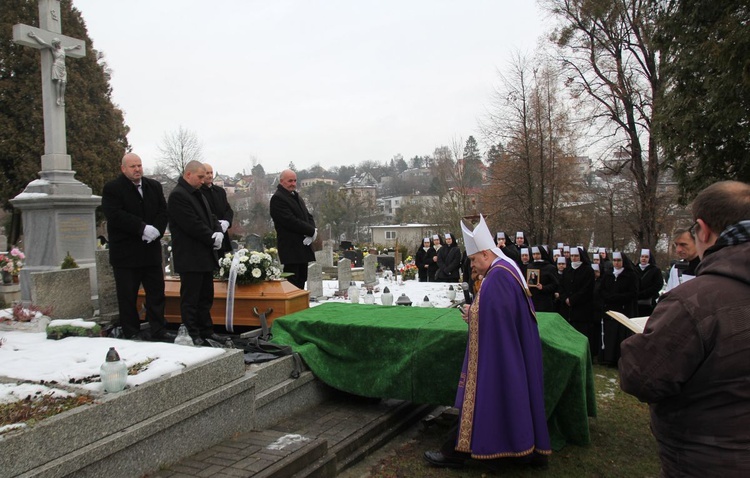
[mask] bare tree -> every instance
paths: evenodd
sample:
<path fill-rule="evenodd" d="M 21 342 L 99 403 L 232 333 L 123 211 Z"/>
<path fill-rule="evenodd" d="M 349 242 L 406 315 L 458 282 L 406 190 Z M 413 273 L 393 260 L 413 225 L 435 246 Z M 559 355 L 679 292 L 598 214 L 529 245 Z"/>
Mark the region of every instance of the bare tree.
<path fill-rule="evenodd" d="M 654 2 L 647 0 L 543 0 L 541 4 L 561 22 L 555 37 L 567 78 L 567 85 L 583 107 L 587 108 L 587 117 L 600 128 L 599 133 L 608 140 L 613 149 L 627 152 L 613 168 L 615 173 L 628 170 L 635 185 L 636 216 L 632 222 L 634 235 L 638 243 L 655 247 L 659 231 L 657 227 L 658 193 L 657 185 L 662 167 L 656 142 L 651 132 L 652 118 L 663 94 L 663 88 L 659 73 L 659 56 L 653 43 L 655 24 Z"/>
<path fill-rule="evenodd" d="M 570 123 L 566 105 L 558 99 L 558 74 L 551 65 L 516 54 L 510 65 L 509 73 L 501 76 L 501 86 L 496 92 L 491 114 L 483 126 L 485 134 L 491 143 L 505 145 L 494 149 L 488 179 L 490 187 L 484 189 L 482 209 L 490 214 L 490 221 L 494 226 L 512 227 L 526 231 L 532 241 L 548 243 L 560 226 L 558 212 L 562 205 L 577 203 L 583 190 L 584 178 L 575 173 L 575 136 Z"/>
<path fill-rule="evenodd" d="M 179 176 L 183 175 L 187 163 L 194 160 L 199 161 L 203 161 L 202 144 L 198 139 L 196 134 L 180 125 L 177 132 L 165 133 L 159 146 L 159 149 L 162 156 L 160 162 L 164 167 L 168 171 Z"/>

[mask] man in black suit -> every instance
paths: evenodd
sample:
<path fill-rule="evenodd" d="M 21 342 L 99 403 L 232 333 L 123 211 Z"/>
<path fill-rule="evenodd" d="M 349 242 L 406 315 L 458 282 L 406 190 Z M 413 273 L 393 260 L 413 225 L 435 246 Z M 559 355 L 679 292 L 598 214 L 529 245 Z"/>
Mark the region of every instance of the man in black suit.
<path fill-rule="evenodd" d="M 222 258 L 227 252 L 233 252 L 227 231 L 231 227 L 233 218 L 233 211 L 228 202 L 226 192 L 223 188 L 213 184 L 214 175 L 212 166 L 207 163 L 202 163 L 206 170 L 206 176 L 201 187 L 201 192 L 206 199 L 212 212 L 221 225 L 221 231 L 224 235 L 222 245 L 218 252 L 218 257 Z"/>
<path fill-rule="evenodd" d="M 270 201 L 270 214 L 273 220 L 277 236 L 277 247 L 280 261 L 284 267 L 284 272 L 290 272 L 294 274 L 288 280 L 300 289 L 304 289 L 308 271 L 308 263 L 316 260 L 311 245 L 317 236 L 317 231 L 313 217 L 308 211 L 304 202 L 296 190 L 297 178 L 295 171 L 288 169 L 281 172 L 276 191 Z"/>
<path fill-rule="evenodd" d="M 199 161 L 190 161 L 185 167 L 184 173 L 171 193 L 168 201 L 169 223 L 172 239 L 172 248 L 175 272 L 179 273 L 181 282 L 180 295 L 182 320 L 196 345 L 205 345 L 207 339 L 223 342 L 222 338 L 214 333 L 210 312 L 213 302 L 214 289 L 213 282 L 213 271 L 218 268 L 217 252 L 220 247 L 224 236 L 218 223 L 200 189 L 206 175 L 205 167 Z"/>
<path fill-rule="evenodd" d="M 104 185 L 102 197 L 102 207 L 107 223 L 110 262 L 113 268 L 118 302 L 120 321 L 125 337 L 131 339 L 145 338 L 173 342 L 175 335 L 167 331 L 164 317 L 165 299 L 160 237 L 164 234 L 168 221 L 166 204 L 161 184 L 157 181 L 143 176 L 142 162 L 139 156 L 129 152 L 121 159 L 121 175 Z M 140 321 L 136 305 L 138 290 L 142 283 L 145 293 L 146 318 L 150 325 L 150 334 L 140 335 Z"/>

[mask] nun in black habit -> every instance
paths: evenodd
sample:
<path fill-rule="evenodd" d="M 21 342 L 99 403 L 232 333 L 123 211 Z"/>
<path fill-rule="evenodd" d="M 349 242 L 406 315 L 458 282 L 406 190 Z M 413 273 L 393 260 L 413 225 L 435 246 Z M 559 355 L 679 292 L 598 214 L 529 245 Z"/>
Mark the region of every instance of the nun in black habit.
<path fill-rule="evenodd" d="M 613 310 L 621 313 L 629 317 L 635 317 L 637 312 L 638 279 L 634 266 L 624 253 L 617 252 L 612 253 L 613 272 L 603 277 L 601 292 L 605 313 L 601 319 L 602 333 L 603 337 L 601 350 L 599 356 L 599 362 L 606 365 L 616 366 L 620 356 L 620 343 L 625 339 L 633 334 L 628 328 L 606 315 L 606 311 Z"/>
<path fill-rule="evenodd" d="M 655 260 L 649 249 L 642 249 L 638 266 L 636 272 L 639 278 L 638 306 L 637 315 L 639 317 L 650 316 L 655 306 L 664 283 L 664 279 L 660 270 L 656 265 Z"/>
<path fill-rule="evenodd" d="M 593 352 L 598 342 L 595 338 L 597 336 L 596 329 L 597 319 L 594 315 L 593 292 L 595 279 L 593 270 L 590 265 L 590 261 L 585 249 L 573 246 L 570 249 L 570 266 L 563 271 L 560 298 L 560 312 L 571 324 L 575 329 L 588 338 L 590 347 Z"/>
<path fill-rule="evenodd" d="M 537 312 L 554 312 L 555 308 L 554 299 L 559 287 L 557 269 L 551 262 L 547 250 L 541 246 L 533 246 L 531 250 L 533 262 L 528 265 L 526 269 L 538 270 L 538 279 L 536 284 L 528 283 L 529 289 L 532 295 L 532 301 Z"/>

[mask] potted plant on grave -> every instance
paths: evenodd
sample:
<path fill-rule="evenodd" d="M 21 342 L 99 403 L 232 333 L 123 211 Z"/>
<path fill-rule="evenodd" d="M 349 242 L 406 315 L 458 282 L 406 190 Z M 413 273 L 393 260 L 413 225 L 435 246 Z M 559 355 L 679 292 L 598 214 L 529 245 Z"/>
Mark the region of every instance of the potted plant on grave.
<path fill-rule="evenodd" d="M 403 281 L 407 280 L 411 280 L 415 279 L 417 275 L 418 269 L 411 256 L 408 256 L 405 263 L 401 264 L 397 267 Z"/>
<path fill-rule="evenodd" d="M 0 269 L 2 272 L 2 283 L 7 284 L 14 282 L 18 282 L 18 276 L 23 266 L 23 260 L 25 259 L 25 255 L 19 248 L 15 247 L 8 253 L 4 254 L 0 254 Z"/>

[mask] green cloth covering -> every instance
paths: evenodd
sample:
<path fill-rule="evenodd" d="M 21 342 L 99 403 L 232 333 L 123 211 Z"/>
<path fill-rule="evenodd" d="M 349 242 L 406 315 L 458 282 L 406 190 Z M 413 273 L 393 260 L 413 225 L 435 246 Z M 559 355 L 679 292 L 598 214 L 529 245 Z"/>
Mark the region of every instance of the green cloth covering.
<path fill-rule="evenodd" d="M 392 398 L 439 405 L 453 405 L 466 347 L 468 325 L 462 321 L 459 310 L 452 308 L 427 308 L 339 303 L 325 304 L 276 319 L 272 328 L 274 343 L 289 345 L 301 355 L 313 373 L 326 384 L 343 391 L 367 397 Z M 592 368 L 587 339 L 556 313 L 537 313 L 542 346 L 544 366 L 545 406 L 553 449 L 561 449 L 567 442 L 582 445 L 590 443 L 588 416 L 597 416 Z"/>

